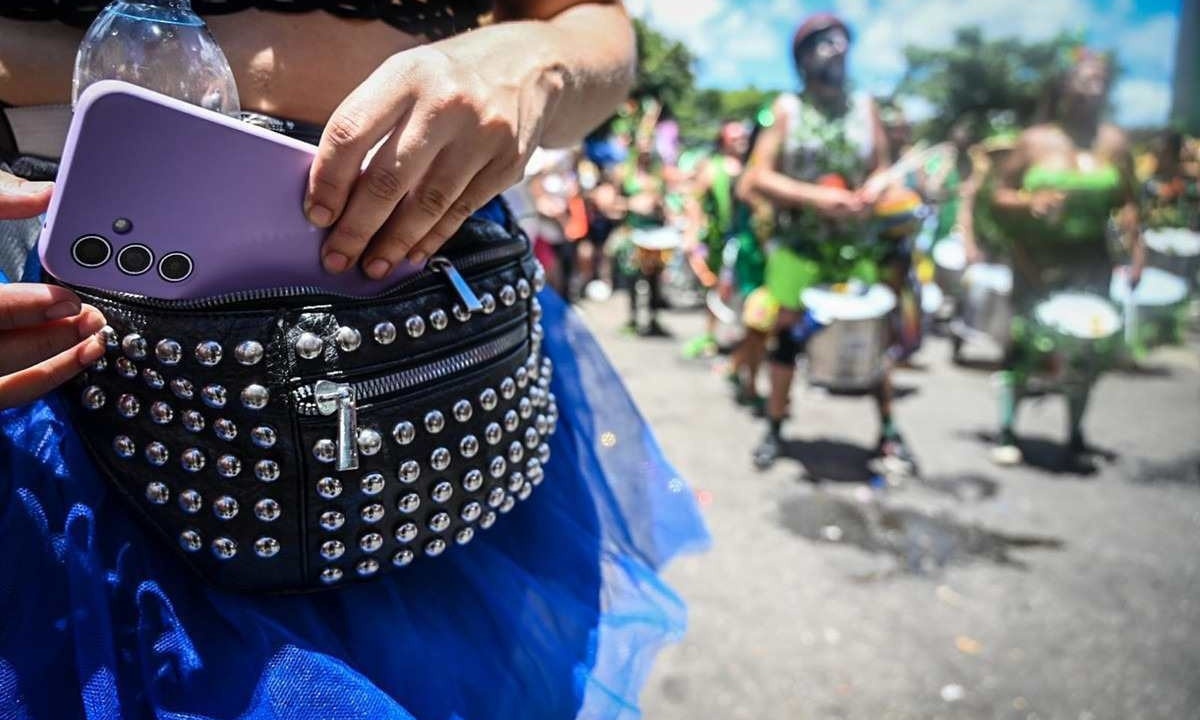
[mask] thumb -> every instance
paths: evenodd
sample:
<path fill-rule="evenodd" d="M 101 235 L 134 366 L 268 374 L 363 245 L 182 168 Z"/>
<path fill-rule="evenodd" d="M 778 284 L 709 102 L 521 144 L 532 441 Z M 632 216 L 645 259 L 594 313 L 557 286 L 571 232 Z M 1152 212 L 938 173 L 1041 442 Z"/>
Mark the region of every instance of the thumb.
<path fill-rule="evenodd" d="M 0 171 L 0 220 L 22 219 L 36 216 L 46 210 L 50 201 L 53 183 L 28 181 L 5 172 Z"/>

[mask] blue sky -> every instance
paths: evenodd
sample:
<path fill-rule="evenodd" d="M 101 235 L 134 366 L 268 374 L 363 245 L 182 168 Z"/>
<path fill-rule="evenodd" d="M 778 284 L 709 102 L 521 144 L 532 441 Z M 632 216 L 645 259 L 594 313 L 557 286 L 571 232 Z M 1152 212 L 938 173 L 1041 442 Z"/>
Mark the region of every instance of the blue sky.
<path fill-rule="evenodd" d="M 1062 30 L 1083 31 L 1089 45 L 1102 49 L 1116 49 L 1124 72 L 1113 92 L 1118 122 L 1127 126 L 1163 123 L 1169 110 L 1171 79 L 1180 0 L 819 0 L 625 0 L 632 13 L 644 18 L 664 33 L 686 42 L 699 57 L 698 75 L 701 86 L 730 88 L 754 84 L 760 87 L 789 88 L 797 84 L 789 59 L 790 38 L 795 27 L 808 13 L 824 9 L 836 12 L 851 24 L 856 40 L 851 57 L 851 73 L 858 87 L 877 93 L 889 93 L 904 70 L 902 51 L 907 44 L 934 46 L 949 44 L 956 26 L 979 25 L 991 37 L 1012 36 L 1041 40 Z M 927 110 L 914 101 L 909 108 L 910 115 L 919 116 Z"/>

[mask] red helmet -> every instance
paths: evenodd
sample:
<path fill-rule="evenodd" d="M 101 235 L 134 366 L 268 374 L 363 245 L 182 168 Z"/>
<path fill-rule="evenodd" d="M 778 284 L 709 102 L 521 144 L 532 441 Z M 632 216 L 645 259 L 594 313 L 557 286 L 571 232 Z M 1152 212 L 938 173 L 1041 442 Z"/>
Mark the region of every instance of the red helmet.
<path fill-rule="evenodd" d="M 847 25 L 836 15 L 826 12 L 819 12 L 808 17 L 797 29 L 793 38 L 792 47 L 794 59 L 798 62 L 801 53 L 811 38 L 819 32 L 833 28 L 837 28 L 846 33 L 847 37 L 852 39 L 852 35 Z"/>

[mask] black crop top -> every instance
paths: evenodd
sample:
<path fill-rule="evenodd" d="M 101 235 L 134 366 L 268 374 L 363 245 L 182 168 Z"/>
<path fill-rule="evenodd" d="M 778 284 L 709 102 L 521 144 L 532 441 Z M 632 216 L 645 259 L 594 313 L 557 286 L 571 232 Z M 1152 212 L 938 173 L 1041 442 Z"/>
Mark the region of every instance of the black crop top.
<path fill-rule="evenodd" d="M 421 35 L 431 39 L 447 37 L 478 26 L 481 16 L 492 10 L 492 0 L 192 0 L 191 6 L 200 15 L 227 14 L 250 8 L 282 12 L 300 12 L 323 10 L 341 17 L 381 20 L 410 35 Z M 0 0 L 0 16 L 26 20 L 57 20 L 73 26 L 87 28 L 108 0 Z"/>

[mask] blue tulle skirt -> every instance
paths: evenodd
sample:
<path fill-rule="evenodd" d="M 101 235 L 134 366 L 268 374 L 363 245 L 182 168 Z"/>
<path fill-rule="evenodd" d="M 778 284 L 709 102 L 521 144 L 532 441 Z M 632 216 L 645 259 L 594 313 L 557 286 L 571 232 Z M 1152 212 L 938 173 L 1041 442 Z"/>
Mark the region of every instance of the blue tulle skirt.
<path fill-rule="evenodd" d="M 470 544 L 364 585 L 304 596 L 246 596 L 205 586 L 141 528 L 93 468 L 57 396 L 1 413 L 0 490 L 0 718 L 340 718 L 505 719 L 637 717 L 636 699 L 656 650 L 684 630 L 684 606 L 656 573 L 675 553 L 701 548 L 708 540 L 688 488 L 665 459 L 614 370 L 581 322 L 557 297 L 544 292 L 545 353 L 556 362 L 552 389 L 559 399 L 560 419 L 545 480 L 532 497 Z"/>

